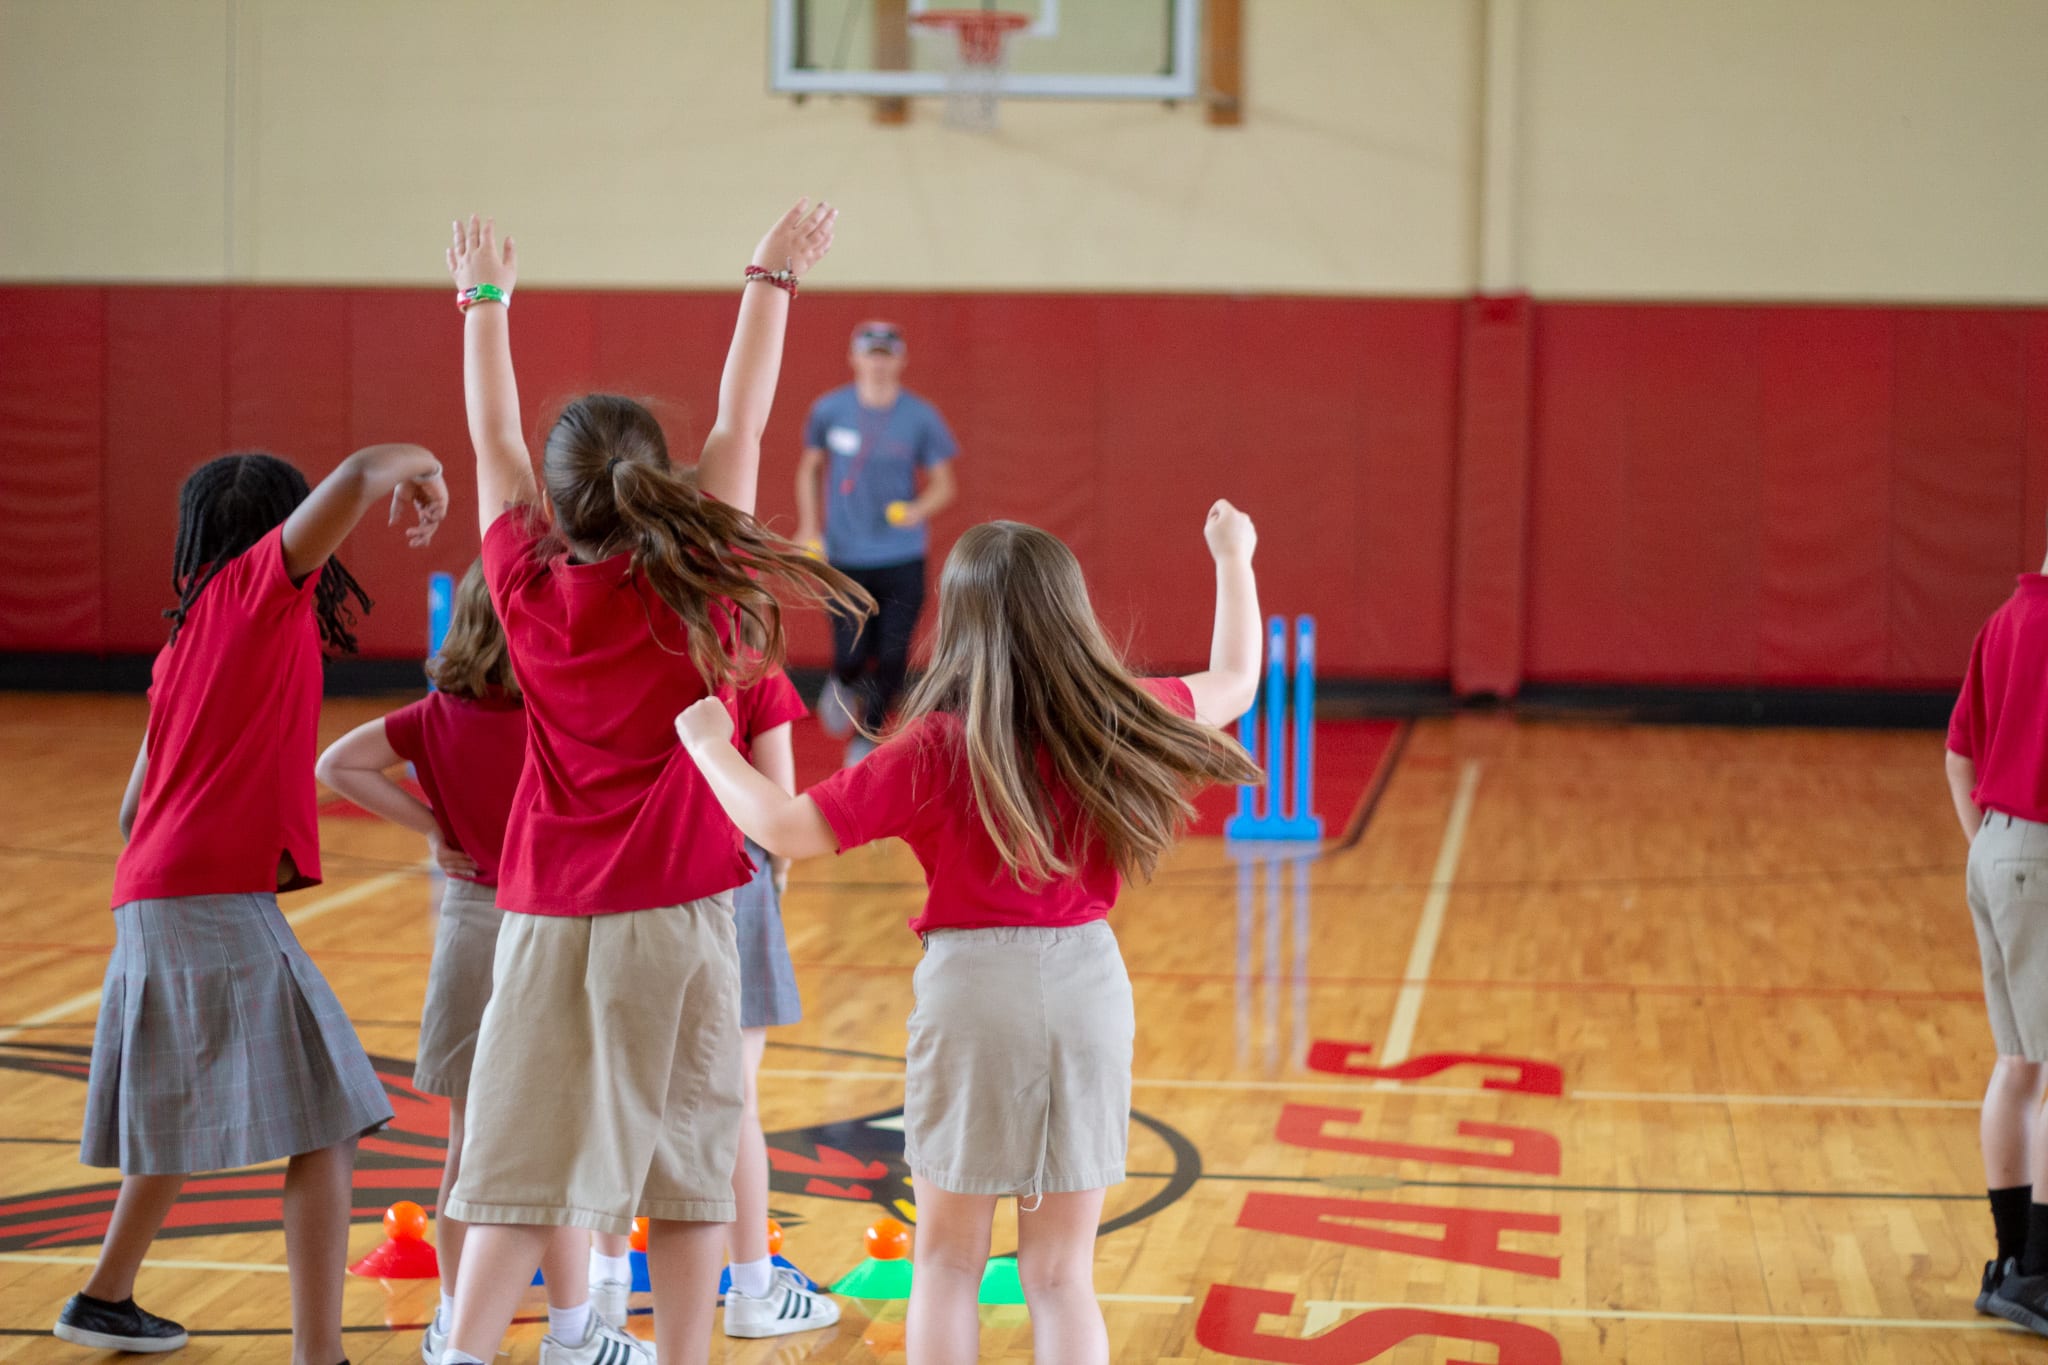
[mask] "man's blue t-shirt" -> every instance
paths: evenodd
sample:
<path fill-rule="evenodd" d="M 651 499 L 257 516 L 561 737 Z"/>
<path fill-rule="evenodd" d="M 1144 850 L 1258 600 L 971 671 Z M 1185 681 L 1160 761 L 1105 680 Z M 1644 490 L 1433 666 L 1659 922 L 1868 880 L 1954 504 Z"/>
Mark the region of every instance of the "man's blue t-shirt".
<path fill-rule="evenodd" d="M 805 446 L 822 450 L 827 456 L 825 515 L 826 560 L 838 567 L 877 568 L 913 562 L 926 556 L 928 545 L 926 526 L 896 527 L 887 523 L 886 508 L 892 502 L 913 500 L 918 494 L 916 473 L 954 458 L 958 446 L 942 417 L 930 403 L 905 390 L 888 410 L 868 409 L 858 401 L 856 385 L 850 384 L 825 394 L 814 404 L 806 425 Z"/>

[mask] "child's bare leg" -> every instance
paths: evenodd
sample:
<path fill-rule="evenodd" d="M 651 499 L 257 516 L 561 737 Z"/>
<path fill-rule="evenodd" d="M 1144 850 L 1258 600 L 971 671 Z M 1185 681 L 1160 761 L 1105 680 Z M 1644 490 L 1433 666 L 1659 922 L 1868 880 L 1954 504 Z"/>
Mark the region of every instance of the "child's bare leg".
<path fill-rule="evenodd" d="M 451 1198 L 460 1171 L 462 1138 L 464 1130 L 465 1104 L 463 1100 L 451 1098 L 446 1155 L 437 1197 L 435 1219 L 436 1249 L 440 1275 L 441 1294 L 452 1299 L 458 1282 L 461 1251 L 468 1225 L 443 1213 Z"/>
<path fill-rule="evenodd" d="M 764 1027 L 742 1030 L 743 1076 L 743 1111 L 733 1181 L 736 1216 L 728 1231 L 727 1245 L 729 1259 L 735 1267 L 769 1258 L 767 1229 L 770 1170 L 758 1102 L 758 1072 L 765 1050 L 767 1031 Z"/>
<path fill-rule="evenodd" d="M 482 1361 L 493 1361 L 518 1304 L 558 1229 L 536 1225 L 471 1224 L 466 1241 L 465 1271 L 456 1288 L 457 1307 L 448 1345 Z"/>
<path fill-rule="evenodd" d="M 1019 1274 L 1030 1312 L 1036 1359 L 1081 1365 L 1106 1365 L 1110 1358 L 1106 1326 L 1092 1286 L 1096 1234 L 1106 1190 L 1044 1195 L 1030 1212 L 1019 1203 Z"/>
<path fill-rule="evenodd" d="M 154 1238 L 188 1177 L 184 1174 L 124 1176 L 114 1209 L 94 1270 L 82 1290 L 87 1296 L 117 1304 L 132 1297 L 137 1272 Z"/>
<path fill-rule="evenodd" d="M 724 1245 L 726 1224 L 649 1219 L 647 1264 L 654 1298 L 657 1359 L 664 1365 L 704 1365 L 710 1358 L 713 1319 L 716 1307 L 719 1265 Z"/>
<path fill-rule="evenodd" d="M 915 1271 L 906 1322 L 906 1349 L 910 1365 L 950 1365 L 979 1358 L 979 1292 L 988 1253 L 997 1197 L 946 1192 L 922 1178 L 913 1177 L 917 1214 L 914 1251 Z M 1041 1354 L 1040 1359 L 1061 1359 Z"/>
<path fill-rule="evenodd" d="M 292 1157 L 287 1166 L 283 1198 L 283 1220 L 292 1307 L 292 1365 L 333 1365 L 345 1359 L 341 1330 L 355 1143 L 353 1139 Z"/>

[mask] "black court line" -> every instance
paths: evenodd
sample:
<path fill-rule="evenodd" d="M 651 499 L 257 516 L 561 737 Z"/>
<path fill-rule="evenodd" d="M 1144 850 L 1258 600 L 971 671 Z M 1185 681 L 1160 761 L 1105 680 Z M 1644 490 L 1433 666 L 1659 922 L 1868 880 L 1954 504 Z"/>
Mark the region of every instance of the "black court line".
<path fill-rule="evenodd" d="M 1409 1188 L 1634 1195 L 1684 1197 L 1719 1197 L 1760 1199 L 1842 1199 L 1908 1202 L 1982 1202 L 1983 1192 L 1946 1193 L 1932 1192 L 1890 1192 L 1855 1190 L 1784 1190 L 1733 1188 L 1594 1185 L 1522 1182 L 1456 1181 L 1344 1175 L 1330 1176 L 1215 1172 L 1204 1171 L 1196 1178 L 1208 1181 L 1327 1185 L 1364 1191 Z M 1132 1171 L 1125 1178 L 1167 1180 L 1181 1178 L 1170 1172 Z"/>
<path fill-rule="evenodd" d="M 248 1338 L 290 1336 L 291 1327 L 273 1328 L 213 1329 L 188 1329 L 188 1336 L 195 1338 Z M 346 1334 L 425 1332 L 428 1322 L 414 1323 L 345 1324 L 339 1329 Z M 47 1337 L 52 1335 L 48 1329 L 0 1327 L 0 1337 Z M 546 1316 L 514 1317 L 511 1325 L 529 1325 L 547 1322 Z M 654 1311 L 651 1307 L 628 1308 L 628 1316 L 649 1316 Z"/>
<path fill-rule="evenodd" d="M 1412 718 L 1399 725 L 1371 780 L 1335 846 L 1335 852 L 1350 849 L 1361 841 L 1404 754 L 1415 724 Z"/>
<path fill-rule="evenodd" d="M 48 1145 L 68 1147 L 77 1147 L 76 1139 L 0 1136 L 0 1143 L 23 1145 Z"/>

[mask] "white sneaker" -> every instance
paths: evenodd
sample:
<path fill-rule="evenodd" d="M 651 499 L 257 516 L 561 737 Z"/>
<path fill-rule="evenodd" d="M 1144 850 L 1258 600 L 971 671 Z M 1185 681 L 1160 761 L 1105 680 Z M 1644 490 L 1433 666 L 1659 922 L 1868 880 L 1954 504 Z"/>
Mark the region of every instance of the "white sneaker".
<path fill-rule="evenodd" d="M 853 719 L 850 707 L 856 696 L 832 674 L 828 674 L 818 704 L 817 713 L 821 726 L 830 737 L 842 739 L 853 733 Z"/>
<path fill-rule="evenodd" d="M 424 1365 L 439 1365 L 447 1345 L 448 1325 L 444 1323 L 437 1304 L 434 1315 L 427 1327 L 421 1343 L 421 1354 Z"/>
<path fill-rule="evenodd" d="M 607 1323 L 623 1329 L 629 1316 L 631 1284 L 614 1278 L 593 1278 L 589 1285 L 592 1307 L 597 1317 Z"/>
<path fill-rule="evenodd" d="M 653 1346 L 594 1316 L 583 1344 L 572 1348 L 551 1335 L 544 1336 L 541 1343 L 540 1357 L 541 1365 L 656 1365 L 656 1355 Z"/>
<path fill-rule="evenodd" d="M 777 1267 L 768 1295 L 756 1298 L 733 1290 L 727 1293 L 723 1329 L 728 1336 L 740 1338 L 763 1338 L 819 1329 L 835 1324 L 841 1315 L 837 1304 L 825 1295 L 806 1290 L 795 1274 L 786 1268 Z"/>

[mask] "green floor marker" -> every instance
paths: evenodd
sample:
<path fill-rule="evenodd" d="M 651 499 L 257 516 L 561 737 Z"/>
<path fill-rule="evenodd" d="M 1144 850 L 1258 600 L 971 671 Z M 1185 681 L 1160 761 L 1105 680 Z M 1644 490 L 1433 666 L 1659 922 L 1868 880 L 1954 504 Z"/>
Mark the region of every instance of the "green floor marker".
<path fill-rule="evenodd" d="M 996 1257 L 987 1262 L 979 1291 L 978 1302 L 983 1305 L 1023 1305 L 1026 1301 L 1019 1278 L 1018 1261 L 1013 1257 Z"/>
<path fill-rule="evenodd" d="M 907 1258 L 888 1260 L 868 1258 L 832 1285 L 830 1292 L 837 1295 L 874 1301 L 907 1300 L 910 1296 L 912 1280 L 912 1262 Z"/>

